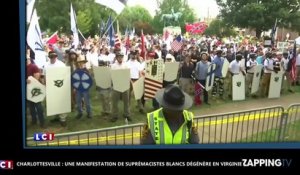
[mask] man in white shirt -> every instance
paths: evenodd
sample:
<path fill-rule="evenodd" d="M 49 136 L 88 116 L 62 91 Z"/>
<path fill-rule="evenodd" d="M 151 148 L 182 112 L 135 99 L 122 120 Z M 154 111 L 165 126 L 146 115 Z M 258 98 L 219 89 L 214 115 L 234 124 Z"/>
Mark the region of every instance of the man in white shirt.
<path fill-rule="evenodd" d="M 124 117 L 127 118 L 128 121 L 132 121 L 130 117 L 130 103 L 129 98 L 130 90 L 126 90 L 125 92 L 119 92 L 113 89 L 112 92 L 112 110 L 110 122 L 116 122 L 118 119 L 118 101 L 120 101 L 120 96 L 122 96 L 123 103 L 124 107 Z M 119 69 L 127 69 L 129 68 L 125 61 L 124 63 L 123 60 L 124 54 L 120 52 L 117 52 L 116 55 L 116 62 L 110 66 L 112 70 Z"/>
<path fill-rule="evenodd" d="M 61 61 L 57 59 L 58 57 L 58 56 L 54 51 L 50 51 L 48 55 L 48 56 L 50 59 L 50 61 L 45 65 L 44 74 L 46 74 L 46 70 L 49 68 L 62 67 L 66 67 L 66 65 Z M 66 125 L 66 120 L 67 114 L 58 114 L 60 115 L 56 115 L 56 117 L 52 120 L 50 121 L 52 122 L 56 122 L 60 121 L 61 126 L 65 127 Z"/>
<path fill-rule="evenodd" d="M 127 61 L 127 65 L 130 69 L 131 80 L 131 84 L 129 97 L 129 101 L 131 101 L 131 93 L 133 89 L 132 84 L 136 81 L 142 76 L 142 72 L 144 68 L 143 67 L 139 61 L 137 59 L 139 56 L 140 55 L 136 52 L 134 52 L 134 55 L 132 55 L 130 60 Z M 137 100 L 139 111 L 140 113 L 144 114 L 144 109 L 141 100 Z"/>
<path fill-rule="evenodd" d="M 246 66 L 247 70 L 246 81 L 246 96 L 249 96 L 251 91 L 253 77 L 255 68 L 257 65 L 258 64 L 256 60 L 257 55 L 254 53 L 250 53 L 249 57 L 251 58 L 247 61 Z"/>
<path fill-rule="evenodd" d="M 292 70 L 288 70 L 288 65 L 289 61 L 288 54 L 289 53 L 285 52 L 284 51 L 283 56 L 281 60 L 281 66 L 284 71 L 284 76 L 285 78 L 283 79 L 286 79 L 287 87 L 288 91 L 292 93 L 294 93 L 294 91 L 292 89 L 292 79 L 290 75 L 290 71 Z M 282 89 L 284 89 L 284 83 L 282 83 Z"/>
<path fill-rule="evenodd" d="M 89 63 L 88 65 L 90 65 L 85 68 L 90 69 L 93 67 L 98 67 L 98 55 L 96 47 L 92 46 L 91 50 L 88 52 L 86 56 Z"/>
<path fill-rule="evenodd" d="M 241 59 L 242 61 L 243 56 L 241 54 L 237 54 L 236 57 L 236 59 L 232 61 L 229 65 L 229 69 L 228 69 L 230 73 L 231 77 L 229 77 L 229 91 L 228 93 L 230 98 L 232 94 L 232 79 L 234 75 L 238 75 L 240 72 L 243 73 L 244 77 L 246 74 L 244 70 L 243 70 L 241 65 L 240 64 Z"/>
<path fill-rule="evenodd" d="M 261 92 L 261 96 L 263 97 L 268 96 L 269 87 L 270 83 L 271 74 L 274 70 L 274 60 L 272 58 L 272 54 L 271 52 L 267 52 L 265 56 L 266 56 L 266 58 L 263 63 L 264 67 L 264 72 L 262 80 Z"/>

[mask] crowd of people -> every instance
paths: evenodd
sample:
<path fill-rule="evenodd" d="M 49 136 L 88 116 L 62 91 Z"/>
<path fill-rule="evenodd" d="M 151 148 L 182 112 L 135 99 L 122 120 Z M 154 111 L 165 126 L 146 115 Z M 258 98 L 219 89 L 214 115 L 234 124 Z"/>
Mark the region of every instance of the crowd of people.
<path fill-rule="evenodd" d="M 146 35 L 144 39 L 135 35 L 129 42 L 127 36 L 120 38 L 121 42 L 111 47 L 105 37 L 101 38 L 98 37 L 86 39 L 82 45 L 78 47 L 71 46 L 72 39 L 64 36 L 54 45 L 49 45 L 45 44 L 45 50 L 47 53 L 47 63 L 42 67 L 38 67 L 34 64 L 35 60 L 33 52 L 28 47 L 27 54 L 27 77 L 32 76 L 44 84 L 46 71 L 48 67 L 59 67 L 70 66 L 71 73 L 78 69 L 82 69 L 93 77 L 93 68 L 100 66 L 108 67 L 113 70 L 116 69 L 130 69 L 131 84 L 145 75 L 145 66 L 147 61 L 154 59 L 161 59 L 165 62 L 180 62 L 177 79 L 171 82 L 163 81 L 163 87 L 167 87 L 170 84 L 178 84 L 183 91 L 193 97 L 200 94 L 194 92 L 195 80 L 191 78 L 194 75 L 199 83 L 205 86 L 208 73 L 209 64 L 215 64 L 214 77 L 214 84 L 211 92 L 203 89 L 203 100 L 205 104 L 210 105 L 209 101 L 219 98 L 222 99 L 231 99 L 232 93 L 231 81 L 233 76 L 242 73 L 246 79 L 246 87 L 245 91 L 248 98 L 266 97 L 269 91 L 271 71 L 277 72 L 283 70 L 288 92 L 294 93 L 293 86 L 300 85 L 300 49 L 297 50 L 296 67 L 296 80 L 292 79 L 290 75 L 291 70 L 289 61 L 292 57 L 293 44 L 282 51 L 275 47 L 266 47 L 261 43 L 258 42 L 252 43 L 248 37 L 242 41 L 237 43 L 233 38 L 229 38 L 225 41 L 215 37 L 204 36 L 197 38 L 186 38 L 182 41 L 182 48 L 176 51 L 169 43 L 166 43 L 163 36 L 155 35 Z M 122 93 L 110 88 L 104 89 L 100 87 L 96 87 L 102 105 L 101 114 L 94 114 L 90 105 L 101 106 L 98 104 L 91 104 L 90 96 L 90 92 L 81 93 L 72 88 L 72 109 L 77 109 L 77 119 L 82 118 L 84 105 L 87 112 L 87 117 L 92 119 L 94 115 L 100 115 L 112 122 L 116 122 L 119 118 L 118 101 L 122 100 L 124 107 L 122 115 L 127 121 L 131 121 L 134 116 L 130 110 L 132 91 L 132 87 L 128 90 Z M 41 127 L 45 128 L 44 109 L 42 102 L 36 103 L 27 101 L 32 119 L 32 124 L 37 124 L 37 118 Z M 263 65 L 263 73 L 259 92 L 251 94 L 251 85 L 255 66 L 260 64 Z M 145 114 L 145 101 L 143 97 L 136 101 L 140 113 Z M 60 121 L 62 126 L 66 126 L 66 119 L 68 114 L 60 114 L 51 121 Z M 227 75 L 223 75 L 222 70 L 225 59 L 230 63 Z M 159 109 L 161 104 L 154 98 L 152 102 L 153 109 Z M 286 86 L 282 85 L 282 92 Z M 194 105 L 199 103 L 194 101 Z"/>

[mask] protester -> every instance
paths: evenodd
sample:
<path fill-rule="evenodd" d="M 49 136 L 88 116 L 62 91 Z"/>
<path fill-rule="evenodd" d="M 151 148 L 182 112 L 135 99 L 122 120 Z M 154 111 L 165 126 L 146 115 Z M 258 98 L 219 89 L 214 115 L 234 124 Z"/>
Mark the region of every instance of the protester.
<path fill-rule="evenodd" d="M 42 102 L 37 102 L 37 103 L 27 100 L 27 103 L 29 107 L 30 112 L 32 119 L 31 123 L 32 125 L 36 125 L 37 123 L 37 117 L 39 121 L 39 123 L 41 128 L 45 128 L 44 113 Z M 27 59 L 27 84 L 30 84 L 31 82 L 28 78 L 31 76 L 37 80 L 40 81 L 41 76 L 41 72 L 38 67 L 34 64 L 33 65 L 29 56 Z"/>
<path fill-rule="evenodd" d="M 82 91 L 76 90 L 76 100 L 78 113 L 76 117 L 78 119 L 80 119 L 81 118 L 83 114 L 82 99 L 84 99 L 84 103 L 86 107 L 87 117 L 88 118 L 92 118 L 92 113 L 90 99 L 89 90 Z M 76 62 L 78 66 L 79 67 L 75 70 L 78 71 L 83 71 L 87 74 L 89 74 L 89 72 L 85 66 L 85 64 L 87 61 L 84 57 L 83 55 L 80 55 L 77 60 Z"/>
<path fill-rule="evenodd" d="M 110 122 L 116 122 L 118 119 L 118 102 L 120 99 L 120 95 L 122 98 L 123 103 L 124 107 L 124 113 L 123 115 L 126 120 L 131 121 L 133 120 L 130 117 L 130 108 L 129 93 L 130 93 L 129 89 L 123 92 L 122 93 L 115 90 L 112 90 L 112 110 Z M 116 55 L 116 62 L 110 66 L 112 70 L 121 69 L 129 69 L 125 61 L 124 63 L 123 60 L 124 54 L 120 52 L 117 52 Z"/>
<path fill-rule="evenodd" d="M 50 51 L 48 54 L 48 56 L 50 59 L 50 61 L 45 65 L 44 74 L 46 74 L 46 70 L 50 68 L 61 67 L 66 67 L 66 65 L 61 61 L 57 59 L 58 57 L 58 56 L 54 51 Z M 66 121 L 67 115 L 68 114 L 58 114 L 60 115 L 56 115 L 55 118 L 50 121 L 52 122 L 56 122 L 60 121 L 61 126 L 66 127 L 67 123 Z"/>

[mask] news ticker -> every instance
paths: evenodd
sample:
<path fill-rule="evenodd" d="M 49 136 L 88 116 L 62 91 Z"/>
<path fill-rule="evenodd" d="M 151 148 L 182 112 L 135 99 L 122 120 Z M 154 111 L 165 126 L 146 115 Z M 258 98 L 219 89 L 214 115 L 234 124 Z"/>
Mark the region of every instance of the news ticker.
<path fill-rule="evenodd" d="M 17 167 L 76 167 L 290 167 L 292 163 L 292 159 L 242 159 L 239 161 L 181 161 L 17 161 L 15 162 L 11 160 L 0 160 L 0 169 L 13 169 Z"/>

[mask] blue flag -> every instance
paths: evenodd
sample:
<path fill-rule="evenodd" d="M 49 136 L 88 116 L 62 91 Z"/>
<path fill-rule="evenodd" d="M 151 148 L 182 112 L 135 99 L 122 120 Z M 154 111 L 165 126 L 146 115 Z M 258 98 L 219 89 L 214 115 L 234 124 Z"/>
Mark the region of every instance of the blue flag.
<path fill-rule="evenodd" d="M 108 30 L 109 38 L 110 46 L 113 47 L 115 42 L 115 38 L 114 35 L 115 31 L 114 33 L 114 28 L 112 22 L 112 18 L 110 15 L 108 22 Z"/>

